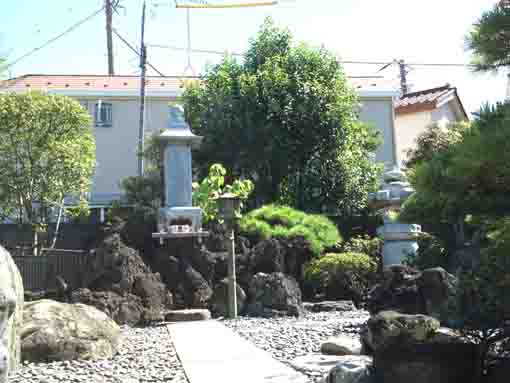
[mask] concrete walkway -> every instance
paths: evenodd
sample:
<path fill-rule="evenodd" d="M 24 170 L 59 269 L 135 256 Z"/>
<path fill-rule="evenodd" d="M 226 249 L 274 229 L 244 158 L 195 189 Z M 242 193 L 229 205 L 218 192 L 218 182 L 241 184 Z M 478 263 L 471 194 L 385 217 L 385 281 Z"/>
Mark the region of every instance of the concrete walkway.
<path fill-rule="evenodd" d="M 260 349 L 217 321 L 211 320 L 207 321 L 187 322 L 170 324 L 169 328 L 178 356 L 181 361 L 190 383 L 307 383 L 308 379 L 300 373 L 276 360 L 268 353 Z"/>

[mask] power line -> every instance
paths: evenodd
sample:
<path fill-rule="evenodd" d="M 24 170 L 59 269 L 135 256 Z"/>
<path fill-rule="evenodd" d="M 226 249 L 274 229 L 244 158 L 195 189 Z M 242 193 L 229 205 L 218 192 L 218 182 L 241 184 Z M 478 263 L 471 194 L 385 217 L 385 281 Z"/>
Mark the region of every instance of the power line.
<path fill-rule="evenodd" d="M 16 59 L 10 63 L 6 65 L 5 70 L 13 66 L 28 57 L 40 50 L 44 48 L 63 37 L 94 17 L 101 13 L 105 8 L 104 6 L 99 9 L 83 19 L 74 24 L 63 32 L 39 46 L 29 51 Z"/>
<path fill-rule="evenodd" d="M 119 33 L 114 27 L 112 30 L 115 35 L 128 47 L 139 57 L 141 56 L 139 51 L 131 44 L 119 34 Z M 165 77 L 166 76 L 152 65 L 152 64 L 147 61 L 147 65 L 151 68 L 157 73 L 161 76 Z"/>
<path fill-rule="evenodd" d="M 475 66 L 470 64 L 456 63 L 423 63 L 425 62 L 407 63 L 406 61 L 406 65 L 411 66 L 418 66 L 441 67 L 459 67 L 470 68 Z M 393 60 L 383 61 L 379 61 L 347 60 L 339 59 L 338 61 L 344 64 L 374 65 L 386 65 L 393 62 Z M 244 55 L 237 52 L 209 50 L 201 49 L 191 49 L 191 53 L 208 54 L 223 55 L 227 53 L 234 56 L 238 56 L 242 57 Z M 178 47 L 169 45 L 159 44 L 148 44 L 148 46 L 156 48 L 167 49 L 179 51 L 187 51 L 187 48 Z"/>

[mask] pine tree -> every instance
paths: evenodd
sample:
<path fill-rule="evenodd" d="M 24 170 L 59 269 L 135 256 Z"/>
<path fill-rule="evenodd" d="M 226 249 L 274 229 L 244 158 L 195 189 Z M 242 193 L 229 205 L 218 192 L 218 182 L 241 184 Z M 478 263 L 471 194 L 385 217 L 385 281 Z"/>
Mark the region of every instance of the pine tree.
<path fill-rule="evenodd" d="M 510 0 L 502 0 L 490 10 L 483 13 L 479 20 L 473 25 L 473 29 L 469 32 L 466 38 L 467 49 L 473 53 L 473 63 L 477 71 L 496 71 L 503 68 L 510 68 Z"/>

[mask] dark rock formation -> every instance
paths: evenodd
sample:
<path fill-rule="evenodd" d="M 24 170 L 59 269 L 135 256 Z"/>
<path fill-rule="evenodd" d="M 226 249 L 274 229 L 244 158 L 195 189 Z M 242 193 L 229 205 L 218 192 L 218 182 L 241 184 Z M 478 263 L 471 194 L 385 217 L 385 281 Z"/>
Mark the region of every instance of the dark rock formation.
<path fill-rule="evenodd" d="M 253 316 L 262 316 L 266 317 L 287 315 L 294 316 L 300 316 L 304 311 L 301 298 L 301 292 L 295 279 L 282 273 L 270 273 L 272 274 L 257 273 L 253 278 L 248 291 L 248 301 L 246 313 Z"/>
<path fill-rule="evenodd" d="M 84 270 L 84 289 L 79 289 L 73 292 L 71 298 L 73 302 L 91 305 L 108 314 L 119 324 L 137 324 L 143 322 L 148 322 L 164 320 L 165 312 L 171 309 L 173 302 L 172 295 L 162 282 L 159 274 L 153 273 L 136 251 L 128 247 L 122 242 L 118 233 L 110 233 L 100 244 L 90 257 L 89 261 Z"/>
<path fill-rule="evenodd" d="M 392 310 L 409 314 L 425 314 L 432 315 L 437 318 L 441 318 L 450 298 L 454 297 L 455 293 L 456 278 L 441 268 L 428 269 L 422 272 L 413 269 L 405 266 L 390 266 L 384 273 L 383 281 L 374 287 L 370 293 L 367 306 L 371 314 L 375 314 L 381 311 L 388 310 Z"/>
<path fill-rule="evenodd" d="M 340 312 L 347 311 L 352 311 L 356 309 L 355 304 L 351 301 L 321 301 L 323 302 L 309 303 L 310 302 L 303 303 L 304 308 L 309 311 L 314 312 L 327 312 L 336 311 Z"/>
<path fill-rule="evenodd" d="M 210 303 L 210 308 L 211 312 L 217 316 L 228 316 L 228 279 L 225 278 L 215 285 L 214 290 L 213 296 Z M 237 308 L 238 315 L 242 315 L 245 307 L 246 299 L 246 295 L 244 291 L 239 284 L 236 284 L 236 288 Z"/>

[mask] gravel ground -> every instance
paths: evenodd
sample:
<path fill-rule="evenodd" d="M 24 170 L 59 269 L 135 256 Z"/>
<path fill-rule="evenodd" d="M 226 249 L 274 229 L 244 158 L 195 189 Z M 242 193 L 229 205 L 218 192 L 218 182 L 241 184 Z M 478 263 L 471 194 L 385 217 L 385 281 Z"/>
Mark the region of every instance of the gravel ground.
<path fill-rule="evenodd" d="M 11 377 L 9 383 L 71 383 L 75 382 L 94 383 L 119 383 L 164 382 L 184 383 L 188 382 L 174 348 L 166 325 L 157 327 L 137 328 L 122 327 L 123 344 L 120 348 L 119 353 L 112 358 L 92 362 L 84 361 L 76 361 L 45 363 L 25 363 L 16 374 Z"/>
<path fill-rule="evenodd" d="M 178 359 L 166 326 L 139 328 L 126 327 L 122 327 L 123 344 L 119 351 L 113 358 L 95 361 L 73 361 L 46 363 L 25 363 L 16 374 L 11 377 L 10 383 L 81 383 L 126 383 L 159 382 L 188 383 L 181 365 Z M 328 338 L 343 333 L 357 337 L 361 326 L 369 317 L 366 311 L 350 311 L 344 312 L 308 313 L 302 318 L 287 317 L 270 319 L 241 317 L 235 320 L 224 320 L 223 323 L 262 349 L 268 351 L 277 359 L 287 364 L 296 357 L 319 353 L 321 343 Z M 319 376 L 309 372 L 310 382 L 320 382 Z"/>
<path fill-rule="evenodd" d="M 370 318 L 368 312 L 359 310 L 344 312 L 307 313 L 303 318 L 275 318 L 271 319 L 242 317 L 234 320 L 226 320 L 222 322 L 243 337 L 251 341 L 260 348 L 269 352 L 277 359 L 287 364 L 297 357 L 320 353 L 321 343 L 330 337 L 340 334 L 347 334 L 357 338 L 362 324 Z M 308 375 L 312 383 L 322 381 L 322 377 L 307 371 L 300 371 Z"/>

